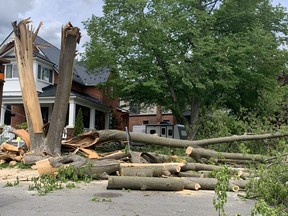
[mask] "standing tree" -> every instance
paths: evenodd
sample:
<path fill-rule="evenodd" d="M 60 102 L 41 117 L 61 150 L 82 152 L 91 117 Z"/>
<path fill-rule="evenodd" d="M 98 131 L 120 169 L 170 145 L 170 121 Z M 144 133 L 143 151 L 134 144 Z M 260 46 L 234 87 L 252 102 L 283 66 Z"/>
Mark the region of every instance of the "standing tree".
<path fill-rule="evenodd" d="M 269 0 L 193 0 L 189 1 L 179 0 L 164 0 L 160 1 L 148 0 L 132 1 L 104 0 L 103 17 L 93 16 L 84 23 L 91 40 L 86 45 L 86 52 L 83 57 L 89 69 L 106 66 L 111 68 L 114 78 L 110 83 L 116 89 L 119 97 L 134 104 L 159 105 L 165 109 L 172 110 L 179 123 L 185 124 L 188 129 L 191 139 L 196 134 L 197 125 L 203 116 L 207 115 L 211 107 L 223 108 L 237 114 L 242 107 L 260 112 L 267 109 L 266 104 L 277 104 L 281 97 L 277 78 L 285 69 L 287 51 L 279 49 L 287 32 L 287 14 L 281 6 L 273 7 Z M 188 110 L 192 114 L 189 120 L 182 114 Z M 269 111 L 274 111 L 270 106 Z M 270 99 L 273 103 L 267 103 Z"/>
<path fill-rule="evenodd" d="M 43 132 L 43 123 L 41 115 L 40 106 L 37 95 L 33 73 L 33 42 L 38 32 L 41 25 L 40 24 L 35 34 L 33 33 L 29 25 L 30 21 L 27 19 L 21 21 L 17 26 L 16 22 L 12 23 L 15 35 L 15 50 L 17 63 L 18 67 L 19 77 L 25 111 L 28 124 L 28 128 L 31 139 L 31 143 L 30 150 L 34 153 L 38 154 L 47 153 L 53 155 L 61 154 L 61 149 L 63 129 L 64 130 L 67 111 L 72 82 L 76 43 L 79 42 L 81 34 L 78 27 L 73 27 L 71 23 L 68 23 L 62 27 L 62 33 L 61 50 L 59 68 L 59 75 L 55 101 L 50 126 L 54 130 L 48 130 L 47 138 Z"/>

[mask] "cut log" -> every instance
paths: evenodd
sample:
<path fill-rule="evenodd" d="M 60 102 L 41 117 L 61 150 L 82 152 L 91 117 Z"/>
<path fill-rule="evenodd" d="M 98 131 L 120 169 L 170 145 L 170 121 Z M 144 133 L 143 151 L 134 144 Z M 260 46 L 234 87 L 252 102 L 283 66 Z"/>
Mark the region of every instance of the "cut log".
<path fill-rule="evenodd" d="M 184 182 L 181 178 L 171 177 L 168 178 L 144 177 L 120 176 L 110 176 L 108 180 L 107 190 L 108 189 L 123 189 L 142 190 L 144 191 L 149 190 L 170 191 L 180 191 L 184 189 Z"/>
<path fill-rule="evenodd" d="M 149 164 L 131 163 L 121 163 L 120 165 L 121 169 L 123 167 L 148 167 L 155 168 L 159 167 L 163 168 L 168 171 L 172 174 L 179 173 L 181 170 L 181 166 L 184 166 L 184 163 L 157 163 Z"/>
<path fill-rule="evenodd" d="M 223 168 L 222 166 L 215 165 L 211 165 L 200 163 L 187 163 L 182 167 L 181 168 L 181 172 L 184 171 L 192 170 L 197 171 L 204 170 L 213 171 L 217 171 Z M 241 169 L 242 171 L 245 169 L 234 168 L 232 167 L 228 167 L 228 170 L 233 173 L 238 173 Z"/>
<path fill-rule="evenodd" d="M 35 165 L 37 161 L 45 160 L 46 159 L 51 157 L 46 155 L 33 154 L 29 154 L 25 153 L 22 159 L 22 161 L 23 163 L 29 165 Z"/>
<path fill-rule="evenodd" d="M 201 189 L 206 190 L 214 190 L 217 183 L 217 179 L 215 178 L 204 178 L 186 177 L 182 177 L 182 178 L 184 182 L 189 181 L 196 182 L 201 185 Z M 240 187 L 235 183 L 239 183 L 241 186 L 242 189 L 243 184 L 246 184 L 247 182 L 246 183 L 241 183 L 234 180 L 229 180 L 229 185 L 228 189 L 231 191 L 235 192 L 239 191 Z"/>
<path fill-rule="evenodd" d="M 5 151 L 14 153 L 18 153 L 19 151 L 18 147 L 12 145 L 5 142 L 3 142 L 0 147 L 0 148 L 1 151 Z"/>
<path fill-rule="evenodd" d="M 182 178 L 184 182 L 184 189 L 194 190 L 198 190 L 202 187 L 201 186 L 198 182 L 193 181 L 188 178 Z"/>
<path fill-rule="evenodd" d="M 56 173 L 58 169 L 56 168 L 51 165 L 49 159 L 47 158 L 48 159 L 41 160 L 36 162 L 35 165 L 35 166 L 37 170 L 40 175 L 49 174 L 54 174 Z"/>
<path fill-rule="evenodd" d="M 161 167 L 155 167 L 148 166 L 144 167 L 121 167 L 120 170 L 120 176 L 132 176 L 149 177 L 161 177 L 165 172 L 166 171 L 165 168 Z"/>
<path fill-rule="evenodd" d="M 122 151 L 118 151 L 107 155 L 102 156 L 101 154 L 102 157 L 98 158 L 98 160 L 112 159 L 116 159 L 117 160 L 130 158 L 130 153 L 126 153 Z"/>
<path fill-rule="evenodd" d="M 214 158 L 217 160 L 225 159 L 242 160 L 248 160 L 255 161 L 264 162 L 266 158 L 264 156 L 260 155 L 243 154 L 239 153 L 234 153 L 218 152 L 213 150 L 201 148 L 194 148 L 190 146 L 186 149 L 186 154 L 188 155 L 198 162 L 202 162 L 203 161 L 202 158 L 208 159 L 209 160 L 210 158 Z"/>
<path fill-rule="evenodd" d="M 92 176 L 92 177 L 96 179 L 103 178 L 107 178 L 107 174 L 115 173 L 115 172 L 120 170 L 120 165 L 119 161 L 111 159 L 103 160 L 90 159 L 90 160 L 85 158 L 78 155 L 68 155 L 66 156 L 57 157 L 53 158 L 49 158 L 48 161 L 50 163 L 51 167 L 58 169 L 69 165 L 75 167 L 76 169 L 80 169 L 86 167 L 83 174 Z M 44 173 L 44 171 L 41 173 L 39 171 L 39 174 L 44 174 L 50 173 L 52 174 L 56 171 L 50 167 L 49 169 L 49 165 L 45 165 L 45 167 L 48 167 L 47 172 Z M 43 162 L 41 161 L 37 163 L 40 164 Z M 46 159 L 43 163 L 47 163 Z M 38 169 L 37 165 L 36 163 L 37 171 Z"/>
<path fill-rule="evenodd" d="M 194 171 L 184 171 L 186 172 L 181 172 L 176 175 L 179 177 L 193 177 L 202 178 L 207 177 L 209 176 L 205 176 L 203 173 Z"/>

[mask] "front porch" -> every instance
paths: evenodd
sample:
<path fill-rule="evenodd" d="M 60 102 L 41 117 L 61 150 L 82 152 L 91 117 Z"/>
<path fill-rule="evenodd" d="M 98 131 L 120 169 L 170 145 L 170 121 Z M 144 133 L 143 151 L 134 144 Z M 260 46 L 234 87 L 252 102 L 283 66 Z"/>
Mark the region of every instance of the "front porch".
<path fill-rule="evenodd" d="M 98 100 L 90 96 L 75 92 L 71 91 L 70 98 L 68 107 L 68 112 L 66 118 L 66 126 L 64 131 L 68 133 L 64 137 L 67 139 L 71 138 L 75 124 L 76 117 L 79 110 L 81 108 L 83 115 L 84 130 L 88 130 L 96 129 L 98 130 L 105 129 L 109 129 L 112 117 L 111 113 L 113 109 L 103 104 Z M 14 127 L 26 121 L 24 109 L 21 96 L 4 96 L 3 98 L 1 110 L 0 123 L 2 126 L 6 125 L 10 125 Z M 39 101 L 40 103 L 43 121 L 44 124 L 48 122 L 51 116 L 53 108 L 55 96 L 54 98 L 53 93 L 45 91 L 39 94 Z"/>

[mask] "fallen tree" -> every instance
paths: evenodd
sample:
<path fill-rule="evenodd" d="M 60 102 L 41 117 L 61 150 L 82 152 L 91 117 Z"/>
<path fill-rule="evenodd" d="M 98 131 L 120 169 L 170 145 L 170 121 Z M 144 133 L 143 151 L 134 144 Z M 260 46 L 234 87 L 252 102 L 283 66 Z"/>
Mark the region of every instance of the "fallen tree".
<path fill-rule="evenodd" d="M 238 141 L 245 141 L 258 140 L 278 138 L 284 138 L 288 136 L 288 134 L 279 134 L 281 133 L 269 134 L 271 133 L 256 135 L 235 135 L 227 137 L 223 137 L 207 139 L 199 140 L 183 140 L 168 138 L 161 137 L 153 135 L 136 132 L 130 132 L 131 141 L 134 142 L 148 144 L 164 146 L 177 147 L 184 147 L 186 148 L 190 146 L 195 147 L 204 147 L 209 145 L 214 144 L 228 143 Z M 64 147 L 65 146 L 73 145 L 73 143 L 78 143 L 73 146 L 78 146 L 80 145 L 79 141 L 81 137 L 91 136 L 96 140 L 94 144 L 98 145 L 103 144 L 108 142 L 119 141 L 127 141 L 127 135 L 125 131 L 115 130 L 98 130 L 100 131 L 93 130 L 83 134 L 79 137 L 71 139 L 64 143 Z"/>

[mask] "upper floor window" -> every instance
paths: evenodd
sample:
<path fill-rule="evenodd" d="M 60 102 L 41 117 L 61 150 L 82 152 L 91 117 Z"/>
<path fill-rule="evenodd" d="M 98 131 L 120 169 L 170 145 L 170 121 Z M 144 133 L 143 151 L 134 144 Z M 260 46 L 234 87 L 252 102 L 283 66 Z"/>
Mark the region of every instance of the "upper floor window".
<path fill-rule="evenodd" d="M 18 78 L 18 72 L 17 65 L 15 64 L 8 64 L 6 65 L 5 74 L 5 78 L 9 79 L 10 78 Z"/>
<path fill-rule="evenodd" d="M 37 78 L 40 80 L 46 81 L 47 82 L 52 83 L 53 77 L 53 73 L 52 69 L 49 69 L 39 64 L 38 65 Z"/>

